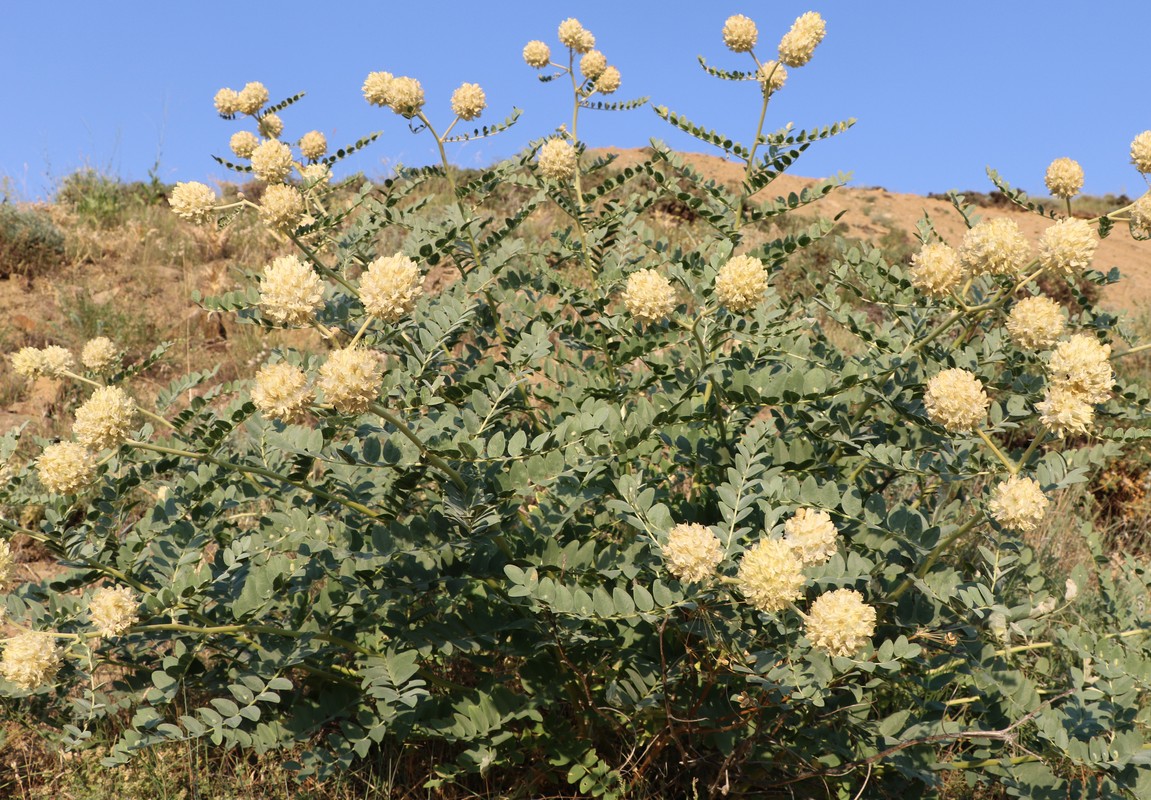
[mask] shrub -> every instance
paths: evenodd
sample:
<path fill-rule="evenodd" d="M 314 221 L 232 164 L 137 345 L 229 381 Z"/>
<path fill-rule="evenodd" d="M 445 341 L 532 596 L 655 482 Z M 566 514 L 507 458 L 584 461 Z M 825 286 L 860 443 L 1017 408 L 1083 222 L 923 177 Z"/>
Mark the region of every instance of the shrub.
<path fill-rule="evenodd" d="M 524 48 L 527 62 L 572 91 L 571 126 L 467 181 L 447 164 L 447 144 L 505 132 L 517 116 L 461 134 L 439 124 L 418 80 L 374 71 L 363 94 L 437 142 L 443 161 L 340 198 L 326 169 L 375 137 L 311 160 L 286 147 L 265 147 L 260 169 L 301 194 L 305 212 L 280 234 L 297 255 L 275 260 L 248 289 L 203 302 L 258 326 L 314 329 L 323 345 L 281 350 L 247 382 L 212 385 L 211 374 L 185 376 L 146 405 L 131 399 L 133 366 L 113 378 L 125 394 L 98 392 L 77 413 L 84 439 L 107 447 L 97 454 L 74 442 L 50 444 L 35 470 L 16 470 L 4 502 L 45 505 L 40 526 L 3 525 L 47 544 L 75 571 L 55 581 L 19 585 L 6 598 L 9 617 L 27 631 L 3 652 L 4 689 L 60 719 L 60 740 L 81 748 L 98 718 L 127 711 L 131 721 L 105 762 L 118 765 L 150 745 L 201 737 L 231 747 L 292 750 L 300 774 L 328 774 L 376 751 L 428 753 L 425 785 L 531 796 L 557 791 L 609 797 L 834 792 L 840 796 L 921 794 L 954 770 L 1027 797 L 1144 792 L 1147 571 L 1129 560 L 1114 566 L 1087 531 L 1094 558 L 1068 575 L 1047 576 L 1024 535 L 1050 515 L 1049 502 L 1145 434 L 1144 391 L 1112 375 L 1114 319 L 1084 301 L 1051 354 L 1015 344 L 1002 327 L 1013 300 L 1045 273 L 1031 244 L 1006 225 L 979 226 L 949 259 L 920 259 L 916 272 L 871 246 L 851 246 L 812 280 L 813 292 L 781 299 L 772 283 L 791 261 L 829 236 L 834 223 L 821 219 L 748 247 L 749 234 L 817 201 L 842 179 L 767 201 L 751 200 L 814 144 L 849 129 L 851 121 L 802 130 L 763 128 L 770 99 L 784 84 L 771 73 L 703 67 L 716 78 L 753 84 L 760 123 L 745 144 L 656 106 L 657 116 L 747 164 L 737 191 L 706 181 L 659 141 L 643 163 L 606 176 L 611 157 L 591 160 L 577 134 L 582 111 L 640 109 L 644 100 L 605 101 L 628 78 L 593 58 L 594 82 L 577 71 L 597 39 L 575 20 L 563 21 L 558 64 L 540 40 Z M 691 248 L 654 237 L 644 217 L 673 197 L 713 231 Z M 264 86 L 215 95 L 224 116 L 247 115 L 271 133 L 300 94 L 271 106 Z M 267 210 L 246 197 L 224 206 L 202 185 L 180 184 L 172 208 L 191 220 Z M 795 69 L 809 62 L 826 28 L 809 12 L 782 38 L 779 59 Z M 56 353 L 19 352 L 20 371 L 95 382 Z M 566 217 L 552 240 L 528 249 L 517 233 L 535 212 Z M 527 191 L 513 216 L 492 218 L 489 201 L 506 184 Z M 740 16 L 725 35 L 734 51 L 749 52 L 759 37 L 755 22 Z M 429 181 L 447 181 L 454 203 L 434 208 L 419 201 Z M 1100 284 L 1119 279 L 1077 267 L 1071 276 Z M 1125 207 L 1091 221 L 1097 230 L 1125 218 Z M 950 265 L 920 292 L 927 263 Z M 380 252 L 379 241 L 400 231 L 401 250 Z M 975 230 L 975 211 L 956 197 L 956 209 Z M 925 219 L 919 244 L 940 243 Z"/>
<path fill-rule="evenodd" d="M 48 273 L 61 263 L 64 256 L 64 236 L 44 210 L 33 208 L 23 208 L 3 202 L 0 206 L 0 278 L 16 275 L 30 279 Z"/>

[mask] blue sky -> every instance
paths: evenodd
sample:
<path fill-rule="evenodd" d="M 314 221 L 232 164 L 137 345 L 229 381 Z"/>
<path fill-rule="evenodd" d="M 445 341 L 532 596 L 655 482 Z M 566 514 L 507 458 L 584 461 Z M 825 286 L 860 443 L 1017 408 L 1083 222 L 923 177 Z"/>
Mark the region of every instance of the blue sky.
<path fill-rule="evenodd" d="M 5 10 L 7 79 L 0 84 L 0 174 L 17 200 L 48 197 L 63 176 L 84 165 L 129 179 L 144 178 L 154 164 L 163 181 L 228 179 L 209 155 L 227 155 L 227 141 L 239 124 L 216 118 L 211 101 L 216 89 L 260 79 L 277 99 L 305 90 L 308 97 L 283 114 L 286 140 L 316 128 L 338 145 L 379 129 L 381 140 L 344 162 L 342 169 L 381 177 L 397 162 L 414 165 L 435 160 L 429 137 L 411 135 L 401 117 L 363 102 L 359 85 L 372 69 L 410 75 L 423 81 L 432 119 L 447 121 L 449 94 L 463 81 L 482 84 L 490 105 L 480 123 L 500 120 L 515 106 L 524 110 L 520 124 L 501 137 L 456 147 L 451 156 L 460 164 L 477 167 L 509 155 L 566 120 L 569 100 L 559 84 L 541 84 L 519 56 L 524 42 L 539 37 L 557 49 L 556 25 L 576 15 L 597 37 L 597 45 L 623 73 L 620 100 L 646 95 L 701 124 L 745 141 L 753 133 L 758 104 L 753 86 L 716 81 L 698 67 L 696 55 L 729 69 L 745 69 L 749 61 L 724 49 L 720 32 L 727 16 L 743 12 L 759 24 L 761 58 L 771 58 L 780 35 L 805 10 L 817 10 L 826 18 L 828 34 L 811 63 L 793 73 L 769 111 L 769 130 L 791 121 L 804 128 L 856 116 L 855 129 L 811 151 L 792 169 L 810 177 L 851 170 L 855 185 L 914 192 L 988 188 L 983 167 L 996 166 L 1014 185 L 1041 192 L 1043 171 L 1052 158 L 1068 155 L 1082 162 L 1088 193 L 1142 193 L 1146 184 L 1128 163 L 1128 143 L 1151 124 L 1146 32 L 1151 29 L 1151 2 L 1136 0 L 1106 3 L 965 0 L 961 2 L 682 2 L 663 0 L 552 2 L 308 2 L 42 2 L 10 4 Z M 644 109 L 619 114 L 587 113 L 581 119 L 581 136 L 592 145 L 642 146 L 656 136 L 683 150 L 709 152 Z"/>

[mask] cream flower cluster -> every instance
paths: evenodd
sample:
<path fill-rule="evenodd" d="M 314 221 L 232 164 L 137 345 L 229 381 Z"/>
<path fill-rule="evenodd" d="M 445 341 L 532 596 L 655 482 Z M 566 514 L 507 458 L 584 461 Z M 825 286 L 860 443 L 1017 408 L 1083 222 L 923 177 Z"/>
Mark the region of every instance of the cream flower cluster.
<path fill-rule="evenodd" d="M 675 525 L 668 533 L 667 541 L 662 548 L 663 556 L 669 572 L 685 583 L 702 582 L 714 576 L 717 568 L 724 556 L 723 548 L 718 538 L 706 527 L 699 524 L 692 523 Z"/>
<path fill-rule="evenodd" d="M 583 77 L 588 80 L 596 80 L 607 69 L 608 63 L 605 54 L 598 50 L 590 50 L 580 58 L 580 70 Z"/>
<path fill-rule="evenodd" d="M 762 64 L 759 69 L 757 75 L 757 79 L 763 86 L 765 91 L 772 92 L 778 91 L 783 88 L 786 82 L 788 75 L 786 67 L 782 64 L 776 61 L 767 61 Z"/>
<path fill-rule="evenodd" d="M 270 139 L 275 139 L 279 137 L 283 130 L 284 125 L 280 117 L 277 114 L 269 113 L 262 116 L 258 119 L 258 128 L 261 134 Z"/>
<path fill-rule="evenodd" d="M 303 135 L 299 142 L 300 151 L 304 158 L 311 160 L 317 160 L 323 157 L 327 151 L 327 140 L 323 133 L 317 130 L 313 130 Z"/>
<path fill-rule="evenodd" d="M 230 148 L 235 155 L 240 158 L 250 158 L 255 149 L 260 143 L 259 137 L 255 134 L 249 131 L 238 131 L 231 136 L 229 142 Z"/>
<path fill-rule="evenodd" d="M 1151 191 L 1136 200 L 1130 210 L 1130 224 L 1135 235 L 1151 239 Z"/>
<path fill-rule="evenodd" d="M 330 168 L 327 164 L 321 163 L 307 164 L 299 168 L 300 175 L 305 185 L 305 189 L 311 186 L 326 184 L 330 181 L 332 176 Z"/>
<path fill-rule="evenodd" d="M 252 402 L 265 417 L 289 424 L 303 421 L 314 400 L 314 395 L 309 387 L 306 374 L 296 366 L 283 362 L 264 365 L 255 376 L 255 385 L 251 392 Z"/>
<path fill-rule="evenodd" d="M 259 203 L 259 214 L 261 221 L 271 229 L 281 231 L 293 231 L 300 223 L 305 213 L 305 205 L 303 196 L 297 188 L 291 185 L 278 183 L 268 186 Z"/>
<path fill-rule="evenodd" d="M 1132 142 L 1130 148 L 1130 154 L 1132 162 L 1140 173 L 1147 174 L 1151 173 L 1151 130 L 1147 130 L 1137 135 Z"/>
<path fill-rule="evenodd" d="M 748 602 L 757 609 L 769 613 L 779 612 L 801 596 L 801 592 L 806 580 L 802 572 L 802 563 L 787 542 L 777 539 L 763 539 L 745 552 L 741 559 L 737 577 L 740 588 Z"/>
<path fill-rule="evenodd" d="M 1052 161 L 1045 172 L 1045 183 L 1048 190 L 1053 196 L 1071 199 L 1081 191 L 1084 181 L 1084 171 L 1078 162 L 1070 158 L 1062 157 Z"/>
<path fill-rule="evenodd" d="M 364 97 L 370 104 L 382 107 L 390 105 L 390 88 L 395 76 L 388 72 L 380 71 L 373 71 L 367 76 L 362 86 L 362 93 Z"/>
<path fill-rule="evenodd" d="M 557 181 L 565 181 L 571 179 L 577 168 L 577 155 L 574 146 L 563 138 L 550 138 L 540 148 L 538 154 L 538 171 L 544 178 Z"/>
<path fill-rule="evenodd" d="M 1093 227 L 1085 220 L 1072 218 L 1056 221 L 1041 234 L 1039 245 L 1039 264 L 1047 270 L 1059 270 L 1069 275 L 1073 275 L 1089 267 L 1100 240 Z"/>
<path fill-rule="evenodd" d="M 677 304 L 675 291 L 669 280 L 653 269 L 645 269 L 632 273 L 628 278 L 622 298 L 630 314 L 640 322 L 657 323 L 669 317 L 674 311 Z"/>
<path fill-rule="evenodd" d="M 89 600 L 88 611 L 91 622 L 101 636 L 108 637 L 118 636 L 126 631 L 139 621 L 138 609 L 139 601 L 135 592 L 127 587 L 104 587 L 95 591 Z"/>
<path fill-rule="evenodd" d="M 959 255 L 962 266 L 972 275 L 1000 275 L 1019 276 L 1031 259 L 1031 246 L 1014 221 L 1006 218 L 995 218 L 978 224 L 967 231 L 960 246 Z"/>
<path fill-rule="evenodd" d="M 821 595 L 813 602 L 805 621 L 806 635 L 812 646 L 827 652 L 831 656 L 850 657 L 864 647 L 874 634 L 877 616 L 874 608 L 864 602 L 863 596 L 857 591 L 852 589 L 838 589 Z"/>
<path fill-rule="evenodd" d="M 797 18 L 790 29 L 782 38 L 779 44 L 779 61 L 790 67 L 801 67 L 809 62 L 815 50 L 826 34 L 826 23 L 818 12 L 809 11 Z"/>
<path fill-rule="evenodd" d="M 1066 387 L 1047 386 L 1044 399 L 1036 404 L 1036 410 L 1040 413 L 1039 422 L 1061 438 L 1073 433 L 1085 433 L 1092 424 L 1094 416 L 1094 406 L 1085 400 L 1082 395 Z"/>
<path fill-rule="evenodd" d="M 211 220 L 217 200 L 215 192 L 209 187 L 202 183 L 194 182 L 178 182 L 173 189 L 169 198 L 169 204 L 177 216 L 194 223 L 201 224 Z"/>
<path fill-rule="evenodd" d="M 30 690 L 36 689 L 51 680 L 55 675 L 61 663 L 61 654 L 55 643 L 55 638 L 51 633 L 33 631 L 20 634 L 6 640 L 0 666 L 0 676 L 23 689 Z"/>
<path fill-rule="evenodd" d="M 224 87 L 220 89 L 214 97 L 214 106 L 219 114 L 230 117 L 234 115 L 240 111 L 240 98 L 239 94 L 236 90 Z"/>
<path fill-rule="evenodd" d="M 322 282 L 313 270 L 293 255 L 275 259 L 265 268 L 260 287 L 260 305 L 265 317 L 279 324 L 290 326 L 308 325 L 314 318 L 316 311 L 322 306 L 324 287 Z"/>
<path fill-rule="evenodd" d="M 0 540 L 0 587 L 3 587 L 11 576 L 12 568 L 14 565 L 14 560 L 9 542 L 5 540 Z"/>
<path fill-rule="evenodd" d="M 15 372 L 29 379 L 44 377 L 58 378 L 63 377 L 65 372 L 69 372 L 75 369 L 75 362 L 71 353 L 65 348 L 53 345 L 42 349 L 27 347 L 22 348 L 11 356 L 12 367 Z"/>
<path fill-rule="evenodd" d="M 1113 370 L 1110 361 L 1110 345 L 1100 343 L 1093 335 L 1077 334 L 1058 344 L 1053 351 L 1048 365 L 1049 385 L 1062 387 L 1080 394 L 1088 402 L 1094 404 L 1106 402 L 1110 398 L 1114 381 Z"/>
<path fill-rule="evenodd" d="M 454 91 L 451 100 L 451 107 L 454 114 L 463 120 L 468 121 L 478 118 L 486 107 L 486 96 L 483 90 L 477 83 L 464 83 Z"/>
<path fill-rule="evenodd" d="M 834 555 L 837 549 L 838 531 L 827 511 L 800 507 L 784 525 L 785 541 L 795 554 L 801 563 L 806 566 L 824 564 Z"/>
<path fill-rule="evenodd" d="M 277 140 L 269 139 L 258 145 L 253 151 L 250 158 L 253 172 L 260 180 L 270 184 L 280 183 L 289 176 L 293 167 L 292 153 L 288 145 Z"/>
<path fill-rule="evenodd" d="M 360 298 L 368 314 L 385 322 L 395 322 L 413 310 L 417 300 L 422 293 L 422 277 L 416 262 L 401 253 L 397 253 L 391 256 L 378 258 L 371 262 L 360 280 Z"/>
<path fill-rule="evenodd" d="M 945 297 L 960 284 L 966 273 L 955 250 L 946 244 L 936 242 L 924 245 L 920 251 L 912 257 L 912 265 L 909 272 L 910 281 L 915 288 L 924 293 L 936 297 Z"/>
<path fill-rule="evenodd" d="M 1021 300 L 1013 306 L 1006 322 L 1006 328 L 1011 339 L 1023 348 L 1037 350 L 1049 347 L 1057 341 L 1065 329 L 1065 319 L 1062 306 L 1055 301 L 1043 295 L 1038 295 Z"/>
<path fill-rule="evenodd" d="M 408 118 L 415 116 L 421 111 L 425 101 L 425 97 L 423 87 L 417 79 L 405 76 L 395 77 L 391 82 L 388 90 L 389 106 L 394 112 Z"/>
<path fill-rule="evenodd" d="M 951 432 L 967 432 L 976 428 L 985 421 L 990 402 L 982 384 L 974 374 L 966 370 L 953 368 L 942 371 L 928 381 L 924 399 L 924 403 L 929 419 Z"/>
<path fill-rule="evenodd" d="M 110 386 L 96 389 L 88 400 L 76 410 L 73 432 L 78 442 L 91 450 L 116 448 L 126 440 L 134 429 L 137 412 L 136 402 L 118 387 Z"/>
<path fill-rule="evenodd" d="M 1033 478 L 1012 476 L 1005 481 L 998 484 L 994 489 L 988 507 L 992 517 L 1006 528 L 1022 532 L 1027 532 L 1035 529 L 1043 519 L 1050 503 L 1040 486 Z"/>
<path fill-rule="evenodd" d="M 248 82 L 238 94 L 238 110 L 242 113 L 255 116 L 270 99 L 269 91 L 261 82 Z"/>
<path fill-rule="evenodd" d="M 595 36 L 589 31 L 575 18 L 567 18 L 558 27 L 558 37 L 561 43 L 581 54 L 591 51 L 595 46 Z"/>
<path fill-rule="evenodd" d="M 525 62 L 530 66 L 538 69 L 546 67 L 550 62 L 551 55 L 549 47 L 545 42 L 538 40 L 532 40 L 527 43 L 523 49 L 522 54 Z"/>
<path fill-rule="evenodd" d="M 618 68 L 614 66 L 607 66 L 595 81 L 595 90 L 603 95 L 611 94 L 618 90 L 621 84 L 621 74 Z"/>
<path fill-rule="evenodd" d="M 97 462 L 95 456 L 83 445 L 73 442 L 59 442 L 46 447 L 37 461 L 37 469 L 40 482 L 51 492 L 59 494 L 72 494 L 90 484 L 96 476 Z"/>
<path fill-rule="evenodd" d="M 319 387 L 324 393 L 326 401 L 339 411 L 346 414 L 362 414 L 378 397 L 382 371 L 377 357 L 365 350 L 352 348 L 333 352 L 319 370 Z"/>
<path fill-rule="evenodd" d="M 739 14 L 729 17 L 725 22 L 722 32 L 725 45 L 734 52 L 750 52 L 754 47 L 757 41 L 758 35 L 757 27 L 754 21 L 744 15 Z"/>
<path fill-rule="evenodd" d="M 768 274 L 761 260 L 745 255 L 733 257 L 720 268 L 715 279 L 715 294 L 721 304 L 734 313 L 740 313 L 754 308 L 764 299 L 768 286 Z"/>

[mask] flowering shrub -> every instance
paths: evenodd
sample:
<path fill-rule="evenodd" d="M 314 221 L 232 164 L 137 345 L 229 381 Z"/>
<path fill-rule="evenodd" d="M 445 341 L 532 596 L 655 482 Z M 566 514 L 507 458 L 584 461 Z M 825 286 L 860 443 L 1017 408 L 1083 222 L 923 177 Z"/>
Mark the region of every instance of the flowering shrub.
<path fill-rule="evenodd" d="M 571 84 L 571 125 L 463 184 L 447 161 L 450 144 L 505 132 L 517 119 L 453 134 L 487 109 L 483 88 L 466 82 L 449 98 L 427 97 L 418 79 L 373 71 L 362 84 L 364 97 L 435 140 L 444 163 L 357 188 L 329 184 L 330 167 L 376 137 L 331 151 L 322 135 L 277 139 L 295 96 L 273 105 L 262 83 L 215 94 L 224 118 L 247 118 L 260 133 L 231 136 L 232 168 L 270 183 L 260 200 L 225 204 L 202 183 L 176 186 L 172 211 L 195 223 L 256 213 L 283 238 L 283 250 L 246 289 L 202 302 L 260 327 L 306 329 L 243 382 L 213 386 L 211 375 L 186 375 L 146 404 L 113 340 L 90 343 L 79 362 L 60 348 L 13 353 L 18 373 L 78 382 L 91 393 L 76 412 L 75 440 L 46 445 L 33 466 L 13 468 L 2 498 L 8 509 L 43 504 L 43 521 L 31 527 L 6 514 L 4 529 L 45 543 L 71 570 L 64 579 L 10 586 L 0 688 L 56 719 L 65 746 L 84 747 L 98 718 L 127 712 L 131 722 L 106 759 L 120 764 L 144 747 L 194 738 L 257 750 L 290 749 L 302 774 L 327 774 L 375 751 L 435 754 L 427 788 L 483 779 L 523 795 L 668 796 L 832 791 L 843 797 L 924 791 L 955 769 L 1027 797 L 1145 792 L 1146 690 L 1151 660 L 1144 608 L 1151 577 L 1131 561 L 1110 562 L 1088 532 L 1096 560 L 1050 577 L 1024 535 L 1042 525 L 1054 498 L 1146 435 L 1143 389 L 1117 384 L 1110 361 L 1122 355 L 1117 319 L 1088 305 L 1073 313 L 1035 295 L 1038 279 L 1118 281 L 1089 267 L 1097 239 L 1123 220 L 1144 224 L 1131 207 L 1089 221 L 1065 220 L 999 182 L 1014 201 L 1052 220 L 1039 244 L 1006 218 L 980 219 L 956 196 L 968 234 L 944 243 L 925 219 L 919 255 L 907 270 L 872 248 L 848 248 L 808 297 L 782 302 L 772 283 L 791 257 L 830 233 L 830 222 L 749 247 L 746 232 L 814 203 L 843 182 L 839 177 L 775 199 L 770 184 L 811 146 L 851 126 L 764 130 L 770 99 L 815 56 L 826 22 L 810 11 L 781 36 L 775 64 L 755 54 L 767 35 L 744 15 L 727 20 L 721 39 L 749 71 L 702 67 L 718 79 L 749 83 L 761 121 L 745 144 L 656 106 L 657 116 L 746 164 L 737 190 L 706 181 L 659 141 L 643 163 L 613 173 L 578 137 L 581 111 L 638 109 L 647 99 L 604 102 L 622 78 L 578 19 L 560 23 L 557 43 L 529 41 L 522 56 L 544 81 Z M 644 215 L 670 196 L 710 225 L 710 237 L 688 250 L 655 236 Z M 567 218 L 553 240 L 529 249 L 516 229 L 542 207 Z M 1082 179 L 1063 160 L 1045 178 L 1069 204 Z M 494 220 L 487 204 L 502 185 L 524 196 L 514 216 Z M 431 180 L 447 181 L 454 204 L 432 209 L 419 200 Z M 1130 152 L 1139 170 L 1148 163 L 1146 133 Z M 382 249 L 381 233 L 403 233 L 401 250 Z M 1094 603 L 1090 626 L 1076 609 Z"/>

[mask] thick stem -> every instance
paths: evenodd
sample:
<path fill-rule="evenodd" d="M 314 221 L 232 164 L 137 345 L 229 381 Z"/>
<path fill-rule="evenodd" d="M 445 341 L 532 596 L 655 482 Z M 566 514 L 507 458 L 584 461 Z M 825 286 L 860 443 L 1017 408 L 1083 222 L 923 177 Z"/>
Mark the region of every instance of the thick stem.
<path fill-rule="evenodd" d="M 379 403 L 374 403 L 369 407 L 373 412 L 391 424 L 420 450 L 422 456 L 449 478 L 455 486 L 461 490 L 467 490 L 467 484 L 456 470 L 436 454 L 431 452 L 427 446 L 419 437 L 404 421 L 397 417 Z"/>

